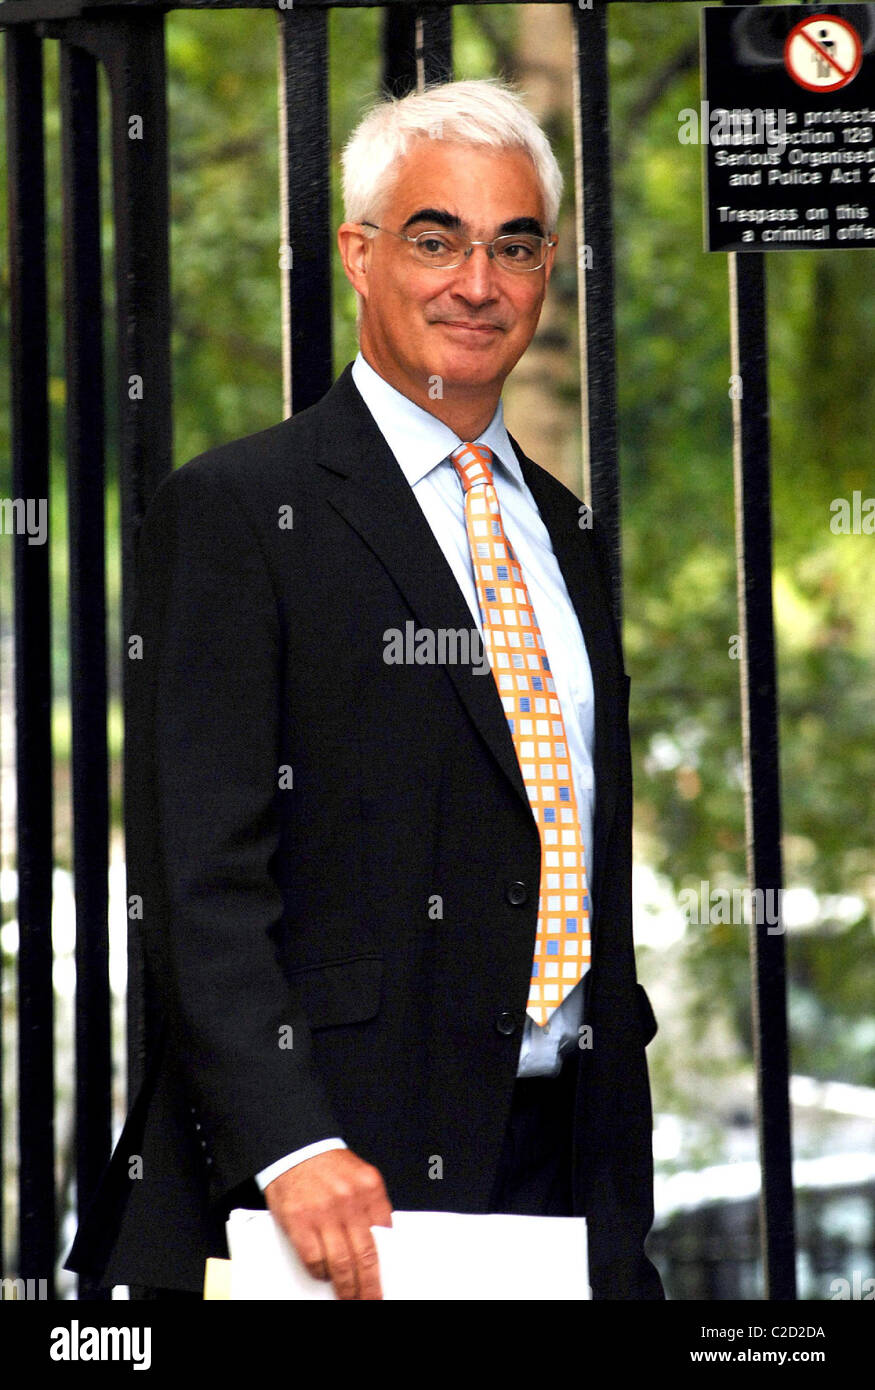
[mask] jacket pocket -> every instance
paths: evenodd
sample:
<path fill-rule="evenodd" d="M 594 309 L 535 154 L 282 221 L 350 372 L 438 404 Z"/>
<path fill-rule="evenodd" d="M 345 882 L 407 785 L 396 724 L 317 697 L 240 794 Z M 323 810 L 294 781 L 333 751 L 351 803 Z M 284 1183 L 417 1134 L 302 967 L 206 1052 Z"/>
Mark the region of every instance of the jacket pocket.
<path fill-rule="evenodd" d="M 375 1016 L 379 1010 L 384 962 L 382 956 L 367 956 L 309 966 L 290 973 L 289 980 L 295 994 L 300 1001 L 310 1027 L 317 1028 L 365 1021 Z"/>

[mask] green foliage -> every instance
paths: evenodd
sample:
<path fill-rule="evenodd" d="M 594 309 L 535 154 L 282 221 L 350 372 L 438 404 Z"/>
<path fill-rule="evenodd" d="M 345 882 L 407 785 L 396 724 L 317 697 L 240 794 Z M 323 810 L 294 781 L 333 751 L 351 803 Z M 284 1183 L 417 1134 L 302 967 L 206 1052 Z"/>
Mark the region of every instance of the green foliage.
<path fill-rule="evenodd" d="M 167 15 L 167 41 L 169 90 L 175 456 L 178 463 L 220 442 L 255 431 L 282 417 L 279 267 L 277 72 L 276 15 L 269 11 L 177 12 Z"/>

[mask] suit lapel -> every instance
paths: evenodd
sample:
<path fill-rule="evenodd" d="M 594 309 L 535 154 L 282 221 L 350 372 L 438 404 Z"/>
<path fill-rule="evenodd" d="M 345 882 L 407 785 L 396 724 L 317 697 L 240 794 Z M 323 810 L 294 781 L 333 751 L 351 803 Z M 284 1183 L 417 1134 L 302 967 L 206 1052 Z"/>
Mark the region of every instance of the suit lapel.
<path fill-rule="evenodd" d="M 379 558 L 408 603 L 420 628 L 475 630 L 476 624 L 450 567 L 400 467 L 357 390 L 348 367 L 315 410 L 325 409 L 325 444 L 316 461 L 339 475 L 337 486 L 329 493 L 329 501 Z M 491 672 L 476 674 L 471 665 L 447 664 L 446 670 L 466 710 L 507 778 L 528 808 L 529 802 L 504 712 Z"/>

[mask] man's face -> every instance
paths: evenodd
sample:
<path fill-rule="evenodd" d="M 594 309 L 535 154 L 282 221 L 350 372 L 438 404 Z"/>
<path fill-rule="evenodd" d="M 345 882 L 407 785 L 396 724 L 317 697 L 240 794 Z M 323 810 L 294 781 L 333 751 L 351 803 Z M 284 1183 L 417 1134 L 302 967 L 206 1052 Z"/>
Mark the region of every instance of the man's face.
<path fill-rule="evenodd" d="M 414 399 L 427 391 L 435 376 L 440 377 L 444 393 L 499 396 L 503 381 L 528 346 L 537 325 L 555 253 L 551 247 L 544 268 L 520 274 L 505 270 L 478 245 L 458 268 L 438 269 L 418 263 L 410 244 L 382 231 L 367 241 L 348 240 L 353 283 L 363 296 L 361 343 L 364 354 L 384 377 Z M 542 198 L 532 161 L 521 150 L 495 151 L 423 138 L 405 156 L 391 194 L 379 217 L 380 227 L 414 236 L 429 229 L 454 230 L 472 239 L 487 241 L 505 233 L 546 233 Z"/>

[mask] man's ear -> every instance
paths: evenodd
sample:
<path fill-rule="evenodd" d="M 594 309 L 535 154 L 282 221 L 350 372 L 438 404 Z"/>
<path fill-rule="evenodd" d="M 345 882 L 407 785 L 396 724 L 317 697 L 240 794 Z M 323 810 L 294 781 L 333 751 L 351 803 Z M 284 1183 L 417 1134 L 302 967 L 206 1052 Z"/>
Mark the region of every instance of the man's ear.
<path fill-rule="evenodd" d="M 370 256 L 370 239 L 360 225 L 355 223 L 344 223 L 338 228 L 337 235 L 338 248 L 345 273 L 353 287 L 363 298 L 367 299 L 367 269 Z"/>

